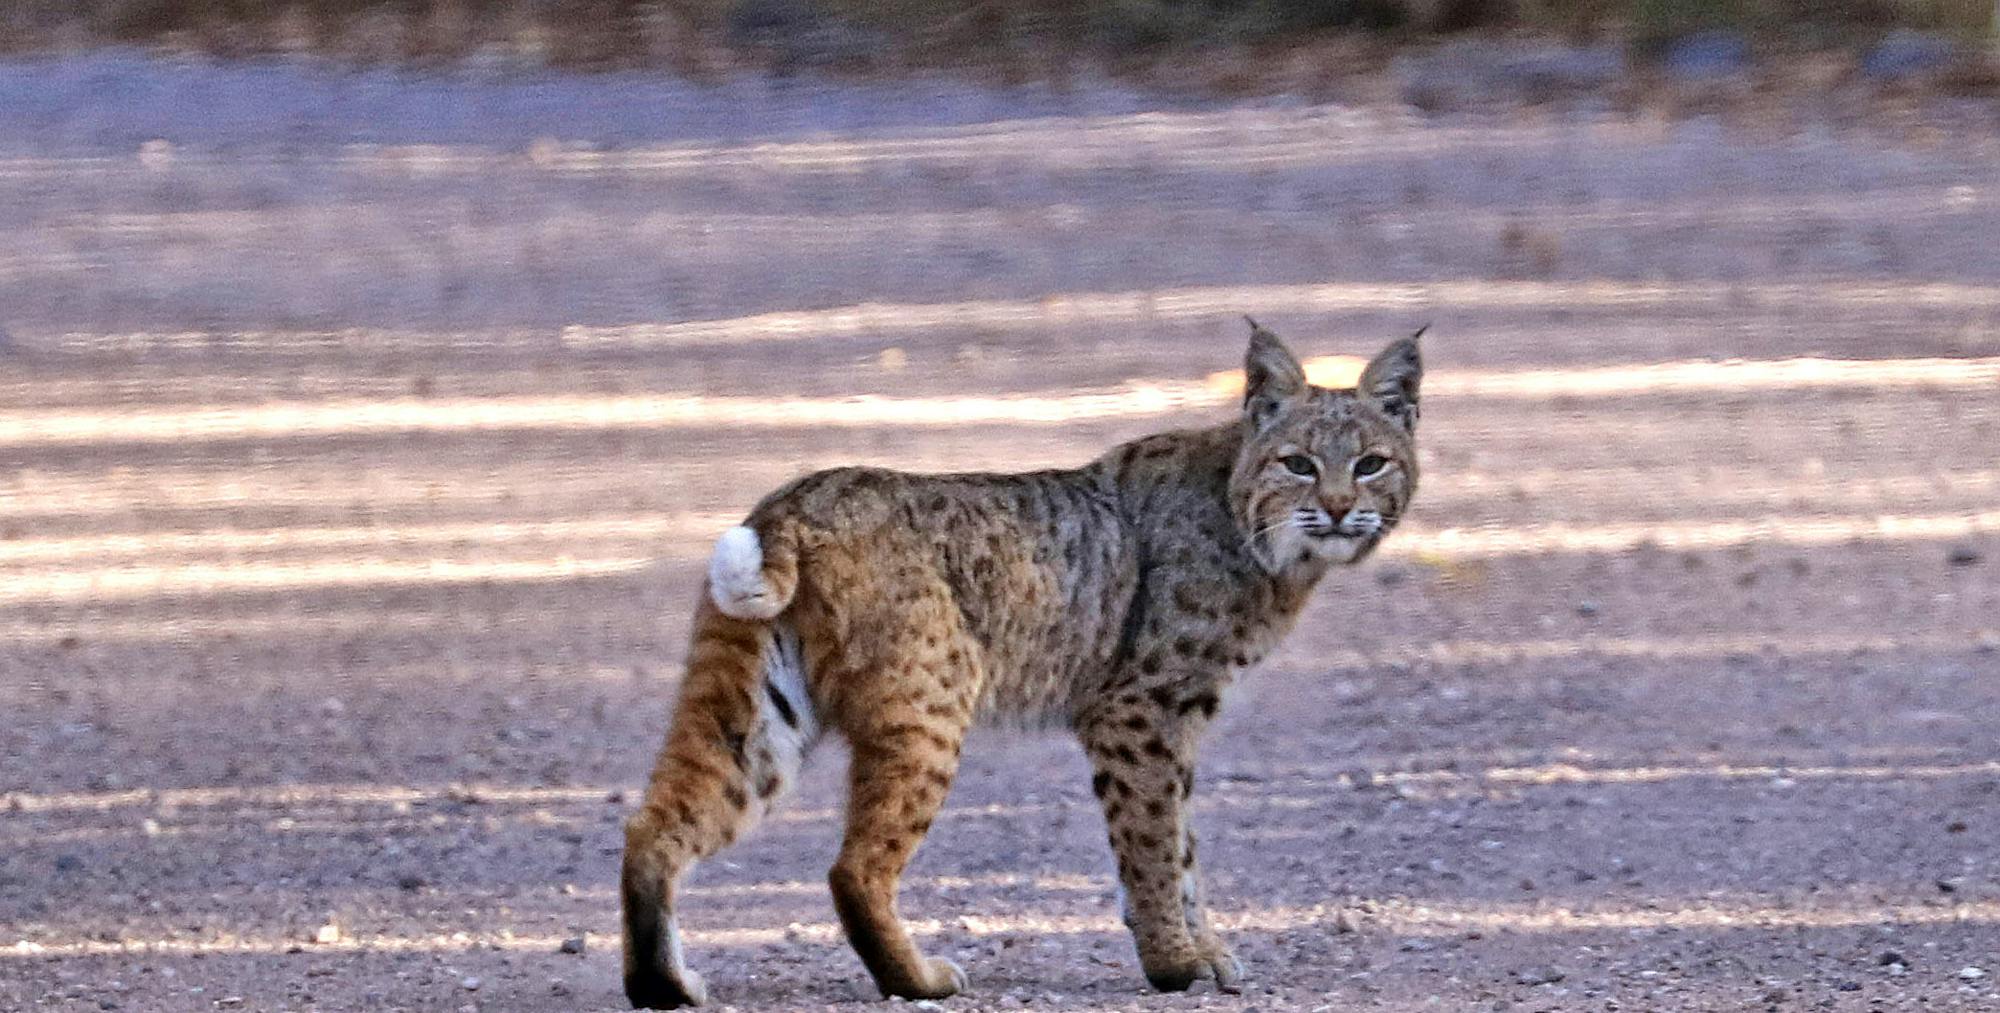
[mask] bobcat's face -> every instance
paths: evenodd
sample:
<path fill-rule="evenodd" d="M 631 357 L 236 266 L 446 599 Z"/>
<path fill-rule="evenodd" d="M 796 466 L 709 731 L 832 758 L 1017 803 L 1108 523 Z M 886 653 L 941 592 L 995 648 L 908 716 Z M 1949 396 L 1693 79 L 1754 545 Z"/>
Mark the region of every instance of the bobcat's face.
<path fill-rule="evenodd" d="M 1255 329 L 1246 366 L 1245 439 L 1231 479 L 1232 500 L 1253 554 L 1269 572 L 1355 562 L 1366 556 L 1398 521 L 1414 493 L 1418 472 L 1413 440 L 1421 368 L 1414 336 L 1392 344 L 1368 366 L 1355 390 L 1331 390 L 1307 385 L 1302 369 L 1272 334 Z"/>

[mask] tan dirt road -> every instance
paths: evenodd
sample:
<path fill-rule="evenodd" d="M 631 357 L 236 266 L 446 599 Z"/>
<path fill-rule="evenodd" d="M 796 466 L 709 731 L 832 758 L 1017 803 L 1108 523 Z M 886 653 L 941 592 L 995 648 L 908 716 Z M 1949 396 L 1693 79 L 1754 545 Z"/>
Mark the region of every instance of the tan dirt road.
<path fill-rule="evenodd" d="M 726 138 L 402 143 L 431 129 L 400 111 L 395 144 L 328 131 L 231 147 L 226 126 L 189 141 L 9 126 L 0 192 L 0 1008 L 554 1010 L 618 1008 L 614 880 L 622 816 L 660 738 L 706 544 L 765 490 L 804 469 L 858 461 L 939 470 L 1080 462 L 1116 440 L 1230 410 L 1206 376 L 1235 366 L 1250 311 L 1314 356 L 1360 353 L 1430 320 L 1425 491 L 1384 557 L 1329 581 L 1291 643 L 1229 701 L 1202 767 L 1199 814 L 1214 899 L 1254 980 L 1245 997 L 1149 995 L 1117 918 L 1101 826 L 1072 745 L 983 735 L 908 882 L 903 910 L 974 982 L 950 1009 L 2000 1009 L 2000 153 L 2000 132 L 1892 133 L 1811 120 L 1780 129 L 1538 113 L 1428 121 L 1403 111 L 1280 104 L 801 126 L 796 102 L 782 126 Z M 874 997 L 824 898 L 841 756 L 830 747 L 785 816 L 698 873 L 687 914 L 692 956 L 722 1003 L 769 1008 L 853 1007 Z"/>

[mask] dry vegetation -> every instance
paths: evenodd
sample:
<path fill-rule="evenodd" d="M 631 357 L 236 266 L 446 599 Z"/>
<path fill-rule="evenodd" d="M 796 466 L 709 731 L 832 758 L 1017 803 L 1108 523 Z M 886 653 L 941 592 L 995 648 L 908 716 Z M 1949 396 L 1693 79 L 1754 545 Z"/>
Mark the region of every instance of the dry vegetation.
<path fill-rule="evenodd" d="M 1625 39 L 1644 50 L 1699 31 L 1723 29 L 1792 48 L 1852 47 L 1900 26 L 1972 38 L 1993 31 L 1996 12 L 1987 0 L 1093 0 L 979 0 L 946 4 L 923 0 L 152 0 L 0 0 L 0 50 L 23 52 L 106 44 L 140 44 L 223 55 L 310 52 L 358 62 L 432 63 L 474 60 L 603 68 L 665 66 L 696 75 L 744 66 L 870 71 L 974 65 L 1042 76 L 1083 61 L 1120 67 L 1228 50 L 1248 55 L 1307 47 L 1351 61 L 1405 42 L 1470 31 L 1526 33 L 1580 40 Z"/>

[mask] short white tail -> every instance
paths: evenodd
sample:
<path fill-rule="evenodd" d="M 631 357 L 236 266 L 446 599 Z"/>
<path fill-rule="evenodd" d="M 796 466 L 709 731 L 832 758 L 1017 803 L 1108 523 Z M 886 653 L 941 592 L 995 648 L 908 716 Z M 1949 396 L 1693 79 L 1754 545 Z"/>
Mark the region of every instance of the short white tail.
<path fill-rule="evenodd" d="M 749 620 L 768 620 L 781 612 L 787 602 L 774 592 L 764 574 L 764 557 L 758 533 L 748 526 L 736 526 L 725 531 L 717 542 L 709 566 L 709 587 L 711 598 L 719 610 L 731 617 Z"/>

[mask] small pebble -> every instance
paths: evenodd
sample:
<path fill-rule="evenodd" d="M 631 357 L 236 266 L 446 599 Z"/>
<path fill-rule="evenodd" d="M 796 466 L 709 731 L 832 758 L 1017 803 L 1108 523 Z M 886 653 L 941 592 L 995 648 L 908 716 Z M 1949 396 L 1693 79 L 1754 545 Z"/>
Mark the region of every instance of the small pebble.
<path fill-rule="evenodd" d="M 564 954 L 581 955 L 586 952 L 586 941 L 584 936 L 565 938 L 559 945 L 559 952 Z"/>
<path fill-rule="evenodd" d="M 1981 980 L 1987 977 L 1986 971 L 1976 966 L 1968 966 L 1956 972 L 1958 979 L 1969 982 Z"/>
<path fill-rule="evenodd" d="M 1555 967 L 1539 967 L 1517 972 L 1516 979 L 1520 984 L 1536 986 L 1558 983 L 1566 977 L 1565 973 Z"/>
<path fill-rule="evenodd" d="M 334 944 L 339 942 L 343 936 L 337 924 L 329 922 L 319 927 L 314 933 L 313 942 L 321 944 Z"/>
<path fill-rule="evenodd" d="M 461 986 L 468 991 L 476 991 L 481 987 L 482 983 L 481 979 L 475 976 L 468 976 L 461 980 Z"/>
<path fill-rule="evenodd" d="M 1947 562 L 1954 566 L 1970 566 L 1981 562 L 1982 556 L 1978 551 L 1970 546 L 1961 546 L 1952 547 L 1947 554 Z"/>

